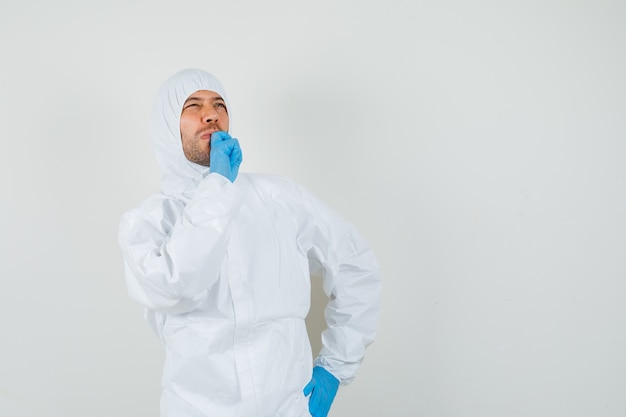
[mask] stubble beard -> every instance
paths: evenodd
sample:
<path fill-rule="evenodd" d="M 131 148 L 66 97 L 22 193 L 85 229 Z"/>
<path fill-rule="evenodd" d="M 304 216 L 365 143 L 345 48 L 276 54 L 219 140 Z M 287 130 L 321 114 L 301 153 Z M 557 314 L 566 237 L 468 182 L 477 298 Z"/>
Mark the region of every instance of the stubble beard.
<path fill-rule="evenodd" d="M 210 165 L 210 146 L 204 146 L 204 141 L 199 140 L 195 138 L 190 138 L 184 135 L 183 136 L 182 141 L 182 145 L 184 154 L 188 160 L 194 163 L 204 166 L 209 167 Z"/>

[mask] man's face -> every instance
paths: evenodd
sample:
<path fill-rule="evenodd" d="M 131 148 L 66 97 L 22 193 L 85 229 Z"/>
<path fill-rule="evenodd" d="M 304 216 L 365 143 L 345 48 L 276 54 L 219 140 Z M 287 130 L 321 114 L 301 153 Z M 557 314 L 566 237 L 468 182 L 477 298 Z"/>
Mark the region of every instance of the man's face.
<path fill-rule="evenodd" d="M 180 130 L 183 150 L 187 159 L 197 164 L 205 166 L 209 166 L 210 162 L 210 142 L 212 133 L 218 131 L 224 131 L 228 132 L 229 124 L 228 112 L 224 101 L 220 95 L 213 91 L 203 90 L 199 90 L 189 96 L 183 105 L 180 121 Z"/>

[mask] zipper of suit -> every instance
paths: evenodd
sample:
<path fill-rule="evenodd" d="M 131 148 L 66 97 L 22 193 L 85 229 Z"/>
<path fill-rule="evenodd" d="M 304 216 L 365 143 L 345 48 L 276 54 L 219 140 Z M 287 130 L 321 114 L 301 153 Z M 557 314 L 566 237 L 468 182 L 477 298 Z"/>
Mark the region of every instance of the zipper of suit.
<path fill-rule="evenodd" d="M 228 255 L 228 266 L 229 286 L 233 304 L 235 320 L 234 346 L 234 354 L 242 399 L 243 411 L 242 417 L 257 417 L 256 393 L 252 371 L 249 348 L 250 344 L 249 339 L 251 320 L 251 302 L 249 293 L 245 291 L 244 282 L 244 272 L 241 267 L 243 260 L 241 254 L 241 247 L 238 227 L 236 223 L 231 225 Z"/>

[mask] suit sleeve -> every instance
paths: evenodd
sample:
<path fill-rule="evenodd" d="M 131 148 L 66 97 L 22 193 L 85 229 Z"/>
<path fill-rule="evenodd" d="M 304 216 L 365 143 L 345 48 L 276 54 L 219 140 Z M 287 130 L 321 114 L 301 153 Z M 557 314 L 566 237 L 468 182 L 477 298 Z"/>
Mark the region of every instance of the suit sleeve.
<path fill-rule="evenodd" d="M 313 268 L 321 267 L 324 291 L 329 298 L 325 311 L 325 316 L 328 328 L 322 332 L 322 349 L 314 364 L 323 367 L 340 380 L 343 385 L 350 383 L 354 378 L 358 368 L 364 357 L 366 348 L 375 338 L 379 314 L 380 292 L 379 268 L 373 252 L 351 224 L 347 222 L 306 190 L 301 190 L 308 214 L 303 218 L 302 227 L 306 242 L 309 261 Z"/>
<path fill-rule="evenodd" d="M 211 287 L 218 279 L 224 259 L 228 241 L 230 226 L 238 214 L 242 199 L 237 186 L 218 174 L 209 174 L 198 187 L 194 196 L 187 204 L 163 196 L 150 199 L 138 208 L 124 215 L 120 221 L 119 242 L 124 257 L 126 281 L 130 297 L 149 309 L 165 313 L 176 314 L 192 311 L 203 301 Z"/>

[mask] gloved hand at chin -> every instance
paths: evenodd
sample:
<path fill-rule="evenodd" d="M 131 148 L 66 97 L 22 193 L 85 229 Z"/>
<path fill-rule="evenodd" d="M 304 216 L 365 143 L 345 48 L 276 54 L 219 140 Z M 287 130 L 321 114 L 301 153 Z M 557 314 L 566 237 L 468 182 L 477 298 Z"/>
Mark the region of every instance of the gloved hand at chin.
<path fill-rule="evenodd" d="M 313 368 L 313 375 L 311 380 L 303 390 L 305 396 L 311 395 L 309 399 L 309 412 L 314 417 L 326 417 L 329 411 L 338 389 L 340 381 L 322 367 L 317 366 Z"/>
<path fill-rule="evenodd" d="M 232 182 L 234 182 L 238 174 L 238 170 L 242 160 L 242 153 L 237 139 L 233 138 L 225 131 L 218 131 L 211 134 L 210 163 L 210 171 L 221 174 Z"/>

